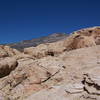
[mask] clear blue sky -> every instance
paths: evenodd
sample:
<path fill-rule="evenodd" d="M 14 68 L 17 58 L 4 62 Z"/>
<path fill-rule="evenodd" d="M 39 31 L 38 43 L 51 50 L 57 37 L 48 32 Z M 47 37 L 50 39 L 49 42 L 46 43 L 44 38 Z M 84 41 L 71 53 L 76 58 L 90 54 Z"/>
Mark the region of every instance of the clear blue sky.
<path fill-rule="evenodd" d="M 45 36 L 52 33 L 57 32 L 64 32 L 69 33 L 73 31 L 81 28 L 95 26 L 99 26 L 100 24 L 100 0 L 0 0 L 0 43 L 8 43 L 15 42 L 17 41 L 30 39 L 38 37 Z"/>

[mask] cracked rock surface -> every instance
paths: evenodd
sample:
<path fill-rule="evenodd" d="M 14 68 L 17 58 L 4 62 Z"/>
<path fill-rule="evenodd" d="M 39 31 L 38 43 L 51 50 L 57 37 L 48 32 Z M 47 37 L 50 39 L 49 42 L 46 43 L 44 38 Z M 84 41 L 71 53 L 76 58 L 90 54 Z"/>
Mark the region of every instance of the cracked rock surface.
<path fill-rule="evenodd" d="M 100 41 L 99 40 L 100 28 L 96 27 L 93 28 L 85 29 L 77 31 L 66 39 L 57 42 L 38 45 L 37 47 L 32 47 L 24 49 L 24 52 L 20 52 L 7 46 L 0 46 L 0 100 L 100 100 L 100 44 L 99 46 Z"/>

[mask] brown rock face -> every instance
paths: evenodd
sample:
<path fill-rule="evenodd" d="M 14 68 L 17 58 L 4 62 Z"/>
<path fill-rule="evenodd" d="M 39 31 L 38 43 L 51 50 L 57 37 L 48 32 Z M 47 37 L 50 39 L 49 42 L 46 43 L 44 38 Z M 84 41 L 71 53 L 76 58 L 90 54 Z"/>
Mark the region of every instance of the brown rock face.
<path fill-rule="evenodd" d="M 48 44 L 50 43 L 44 44 L 42 44 L 36 47 L 25 48 L 24 51 L 25 54 L 28 54 L 33 56 L 37 58 L 41 58 L 47 56 L 54 56 L 60 53 L 62 53 L 65 48 L 63 45 L 63 41 L 59 41 L 61 42 L 52 43 Z M 58 47 L 61 46 L 61 48 Z"/>
<path fill-rule="evenodd" d="M 9 74 L 10 74 L 10 72 L 16 68 L 18 64 L 18 61 L 17 63 L 16 59 L 8 57 L 9 58 L 7 58 L 0 60 L 0 78 L 1 78 Z"/>
<path fill-rule="evenodd" d="M 18 50 L 10 48 L 11 47 L 7 46 L 0 45 L 0 58 L 3 57 L 15 56 L 14 55 L 20 54 L 20 52 Z"/>
<path fill-rule="evenodd" d="M 93 46 L 98 45 L 100 44 L 100 28 L 98 27 L 92 27 L 94 28 L 89 28 L 80 30 L 75 32 L 71 35 L 65 39 L 64 40 L 53 43 L 48 43 L 39 45 L 36 47 L 25 48 L 24 51 L 25 54 L 29 54 L 37 58 L 39 58 L 44 57 L 49 55 L 50 56 L 54 56 L 58 54 L 65 52 L 63 51 L 68 51 L 80 48 L 89 47 Z"/>
<path fill-rule="evenodd" d="M 99 79 L 100 73 L 100 54 L 99 37 L 100 31 L 99 33 L 100 28 L 96 27 L 92 28 L 91 28 L 80 30 L 75 32 L 66 39 L 53 43 L 48 43 L 39 45 L 36 47 L 24 48 L 24 52 L 20 52 L 7 46 L 0 46 L 0 99 L 3 100 L 100 100 L 100 77 Z"/>
<path fill-rule="evenodd" d="M 7 52 L 3 49 L 3 46 L 0 46 L 0 57 L 7 57 L 8 56 Z"/>

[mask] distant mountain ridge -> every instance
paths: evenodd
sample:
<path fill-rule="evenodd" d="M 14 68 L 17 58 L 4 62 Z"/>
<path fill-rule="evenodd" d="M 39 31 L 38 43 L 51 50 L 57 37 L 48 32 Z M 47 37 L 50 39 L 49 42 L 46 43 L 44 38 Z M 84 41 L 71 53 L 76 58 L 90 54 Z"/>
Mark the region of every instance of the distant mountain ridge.
<path fill-rule="evenodd" d="M 34 47 L 40 44 L 45 43 L 50 43 L 58 41 L 67 37 L 69 35 L 65 33 L 52 33 L 54 34 L 50 34 L 50 35 L 38 38 L 35 38 L 31 40 L 24 40 L 19 42 L 7 44 L 5 45 L 11 46 L 9 47 L 13 48 L 20 50 L 23 50 L 25 48 L 34 46 Z"/>

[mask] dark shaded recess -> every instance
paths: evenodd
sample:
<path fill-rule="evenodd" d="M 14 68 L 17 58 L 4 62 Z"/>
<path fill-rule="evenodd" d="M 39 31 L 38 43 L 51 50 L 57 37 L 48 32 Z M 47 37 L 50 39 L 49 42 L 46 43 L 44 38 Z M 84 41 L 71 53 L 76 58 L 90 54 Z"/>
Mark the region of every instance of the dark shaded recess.
<path fill-rule="evenodd" d="M 89 33 L 92 33 L 93 31 L 94 30 L 89 30 Z"/>
<path fill-rule="evenodd" d="M 0 78 L 2 78 L 8 75 L 14 70 L 14 71 L 17 66 L 18 66 L 18 62 L 16 63 L 16 65 L 13 65 L 16 66 L 16 67 L 11 66 L 11 68 L 9 68 L 9 65 L 6 65 L 6 69 L 2 67 L 2 68 L 0 69 L 1 70 L 1 73 L 0 73 Z M 11 68 L 12 68 L 12 69 Z"/>
<path fill-rule="evenodd" d="M 47 52 L 47 55 L 54 56 L 55 55 L 54 52 Z"/>

